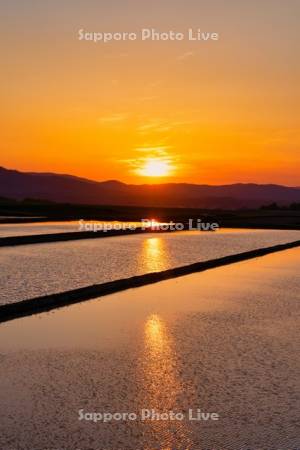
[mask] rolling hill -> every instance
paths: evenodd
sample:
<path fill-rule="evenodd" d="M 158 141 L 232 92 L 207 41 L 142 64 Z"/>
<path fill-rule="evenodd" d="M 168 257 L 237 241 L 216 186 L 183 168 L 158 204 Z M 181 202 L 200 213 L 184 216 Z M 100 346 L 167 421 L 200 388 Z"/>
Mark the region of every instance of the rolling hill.
<path fill-rule="evenodd" d="M 287 205 L 294 202 L 300 202 L 300 187 L 289 187 L 272 184 L 235 184 L 215 186 L 209 185 L 178 183 L 132 185 L 113 180 L 99 182 L 73 176 L 50 173 L 39 173 L 21 172 L 0 167 L 0 196 L 16 199 L 31 198 L 56 202 L 97 205 L 158 206 L 162 207 L 211 208 L 222 208 L 226 209 L 239 208 L 255 208 L 265 204 L 276 202 L 281 205 Z"/>

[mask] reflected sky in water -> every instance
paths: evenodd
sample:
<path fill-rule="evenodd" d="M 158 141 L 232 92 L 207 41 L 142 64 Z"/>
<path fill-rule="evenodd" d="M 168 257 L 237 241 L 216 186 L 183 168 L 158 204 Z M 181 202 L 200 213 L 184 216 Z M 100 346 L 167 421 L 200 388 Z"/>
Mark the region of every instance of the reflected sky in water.
<path fill-rule="evenodd" d="M 21 448 L 46 448 L 45 439 L 60 436 L 60 448 L 78 448 L 78 435 L 81 441 L 80 448 L 97 448 L 100 441 L 103 448 L 166 449 L 172 450 L 244 448 L 245 439 L 250 443 L 247 448 L 256 449 L 258 440 L 267 443 L 267 448 L 296 448 L 294 437 L 297 433 L 294 414 L 299 383 L 296 371 L 299 291 L 299 248 L 187 276 L 117 293 L 99 299 L 0 324 L 1 401 L 6 442 L 11 442 L 10 431 L 24 437 L 26 444 Z M 221 420 L 215 423 L 186 421 L 139 421 L 106 425 L 78 423 L 77 411 L 83 407 L 88 411 L 139 411 L 143 408 L 166 412 L 188 412 L 188 408 L 220 413 Z M 290 439 L 284 432 L 290 426 Z M 31 418 L 35 410 L 35 423 Z M 289 372 L 289 384 L 285 381 Z"/>
<path fill-rule="evenodd" d="M 151 237 L 144 240 L 142 244 L 141 254 L 140 259 L 140 263 L 144 270 L 151 272 L 159 271 L 167 269 L 169 266 L 169 252 L 165 240 L 160 237 Z"/>
<path fill-rule="evenodd" d="M 144 327 L 144 342 L 141 366 L 141 389 L 144 395 L 143 402 L 145 408 L 155 410 L 155 412 L 164 413 L 171 411 L 175 413 L 183 410 L 178 406 L 180 402 L 180 397 L 184 392 L 184 386 L 177 369 L 176 354 L 173 342 L 172 337 L 165 322 L 159 314 L 152 314 L 147 317 Z M 192 443 L 189 437 L 189 431 L 185 420 L 181 421 L 177 420 L 149 420 L 146 424 L 161 446 L 166 449 L 172 449 L 179 440 L 184 448 L 189 449 Z"/>
<path fill-rule="evenodd" d="M 73 242 L 64 242 L 6 247 L 0 249 L 0 284 L 2 288 L 0 294 L 0 304 L 4 304 L 90 285 L 172 268 L 201 261 L 217 258 L 254 249 L 288 242 L 299 239 L 300 231 L 248 230 L 221 230 L 215 233 L 207 232 L 177 232 L 158 235 L 154 233 L 147 235 L 132 235 L 102 239 L 90 239 Z"/>

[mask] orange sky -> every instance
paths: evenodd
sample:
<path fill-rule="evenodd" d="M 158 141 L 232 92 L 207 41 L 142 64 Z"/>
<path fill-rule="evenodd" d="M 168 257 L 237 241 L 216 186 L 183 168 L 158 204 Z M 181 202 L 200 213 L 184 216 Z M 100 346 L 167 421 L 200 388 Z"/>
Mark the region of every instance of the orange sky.
<path fill-rule="evenodd" d="M 239 182 L 279 183 L 300 186 L 299 85 L 299 27 L 297 21 L 300 11 L 300 4 L 297 0 L 229 1 L 177 0 L 151 1 L 147 0 L 80 1 L 58 0 L 39 2 L 32 0 L 11 0 L 1 3 L 1 39 L 2 69 L 0 75 L 2 133 L 0 165 L 21 170 L 68 173 L 98 180 L 115 179 L 134 183 L 176 181 L 216 184 Z M 108 44 L 78 41 L 78 29 L 89 31 L 137 31 L 147 27 L 184 32 L 190 27 L 219 33 L 220 39 L 215 42 L 192 42 L 187 40 L 172 42 L 112 42 Z M 149 160 L 163 161 L 169 169 L 166 177 L 148 177 L 143 169 Z"/>

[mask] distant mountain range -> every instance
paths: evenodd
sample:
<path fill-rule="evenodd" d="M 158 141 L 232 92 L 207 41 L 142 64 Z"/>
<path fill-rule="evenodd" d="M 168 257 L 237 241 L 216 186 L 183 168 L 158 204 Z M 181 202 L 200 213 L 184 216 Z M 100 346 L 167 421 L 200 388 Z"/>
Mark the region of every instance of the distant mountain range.
<path fill-rule="evenodd" d="M 10 170 L 0 167 L 0 196 L 16 199 L 30 198 L 65 203 L 104 205 L 151 206 L 170 207 L 179 207 L 220 208 L 228 209 L 235 208 L 253 208 L 274 202 L 280 205 L 287 205 L 294 202 L 300 203 L 300 187 L 289 187 L 271 184 L 236 184 L 215 186 L 180 183 L 171 183 L 150 185 L 146 184 L 140 185 L 125 184 L 114 180 L 99 182 L 73 176 L 49 173 L 33 173 Z"/>

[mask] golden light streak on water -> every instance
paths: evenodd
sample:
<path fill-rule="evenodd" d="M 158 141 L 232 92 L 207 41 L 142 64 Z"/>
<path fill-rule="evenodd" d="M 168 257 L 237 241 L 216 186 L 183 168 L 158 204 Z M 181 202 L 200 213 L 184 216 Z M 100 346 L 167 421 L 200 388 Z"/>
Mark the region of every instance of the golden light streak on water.
<path fill-rule="evenodd" d="M 165 413 L 171 411 L 175 413 L 182 412 L 179 398 L 183 391 L 183 383 L 179 376 L 176 362 L 176 358 L 172 338 L 166 325 L 162 318 L 157 314 L 152 314 L 147 318 L 144 328 L 144 351 L 142 365 L 142 376 L 143 392 L 145 393 L 144 404 L 144 408 L 152 409 L 159 413 Z M 184 420 L 152 420 L 146 421 L 152 435 L 154 435 L 161 448 L 166 449 L 179 448 L 188 450 L 192 444 L 189 435 L 188 423 Z"/>
<path fill-rule="evenodd" d="M 168 251 L 165 240 L 159 237 L 151 237 L 143 241 L 141 255 L 141 263 L 146 270 L 150 272 L 159 271 L 164 270 L 168 268 L 168 264 L 169 258 Z"/>

